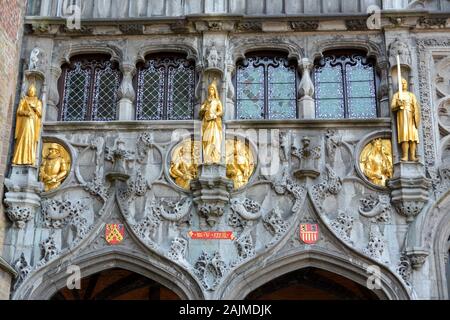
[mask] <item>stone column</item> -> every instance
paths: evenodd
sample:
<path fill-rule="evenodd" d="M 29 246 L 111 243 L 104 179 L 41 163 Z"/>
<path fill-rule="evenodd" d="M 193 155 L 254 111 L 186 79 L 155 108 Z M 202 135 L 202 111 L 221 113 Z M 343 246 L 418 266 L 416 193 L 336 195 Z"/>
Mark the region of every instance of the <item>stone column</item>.
<path fill-rule="evenodd" d="M 49 71 L 48 89 L 48 96 L 46 114 L 45 121 L 58 121 L 58 105 L 60 97 L 58 87 L 58 81 L 61 75 L 62 71 L 60 66 L 51 65 Z"/>
<path fill-rule="evenodd" d="M 377 66 L 378 71 L 380 74 L 380 88 L 378 89 L 377 96 L 380 102 L 379 108 L 380 116 L 383 117 L 390 117 L 391 112 L 390 111 L 389 88 L 389 76 L 388 69 L 389 69 L 387 61 L 380 61 Z"/>
<path fill-rule="evenodd" d="M 133 85 L 133 78 L 136 72 L 136 68 L 135 65 L 129 62 L 127 62 L 122 64 L 121 68 L 123 75 L 123 79 L 119 89 L 119 95 L 120 99 L 119 104 L 119 111 L 118 120 L 135 120 L 135 108 L 134 104 L 135 98 L 135 91 Z"/>
<path fill-rule="evenodd" d="M 300 63 L 299 67 L 302 72 L 302 78 L 299 85 L 298 92 L 299 101 L 298 104 L 298 112 L 299 118 L 304 119 L 315 119 L 315 105 L 314 94 L 315 90 L 314 88 L 314 84 L 311 79 L 311 72 L 313 67 L 313 63 L 307 58 L 303 58 Z"/>
<path fill-rule="evenodd" d="M 235 114 L 235 99 L 236 95 L 235 91 L 235 87 L 232 80 L 232 76 L 235 71 L 235 66 L 232 64 L 228 64 L 226 67 L 225 81 L 226 91 L 226 101 L 225 120 L 231 120 L 235 119 L 236 115 Z"/>

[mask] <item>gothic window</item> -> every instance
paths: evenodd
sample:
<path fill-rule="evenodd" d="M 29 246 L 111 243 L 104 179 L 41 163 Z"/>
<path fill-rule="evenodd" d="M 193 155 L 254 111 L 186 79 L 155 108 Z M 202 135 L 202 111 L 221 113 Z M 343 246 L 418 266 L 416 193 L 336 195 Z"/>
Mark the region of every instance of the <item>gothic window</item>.
<path fill-rule="evenodd" d="M 286 57 L 272 54 L 258 54 L 249 56 L 238 64 L 236 77 L 237 97 L 237 106 L 236 115 L 237 119 L 294 119 L 297 117 L 296 94 L 297 71 L 295 65 L 289 62 Z"/>
<path fill-rule="evenodd" d="M 195 67 L 192 62 L 183 57 L 174 55 L 169 56 L 152 56 L 148 58 L 146 62 L 138 66 L 137 79 L 137 109 L 136 116 L 137 120 L 186 120 L 193 119 L 195 79 Z"/>
<path fill-rule="evenodd" d="M 116 120 L 117 116 L 118 94 L 121 78 L 121 74 L 116 63 L 110 61 L 107 56 L 80 56 L 73 59 L 71 63 L 64 66 L 60 84 L 62 88 L 62 95 L 60 110 L 60 119 L 63 121 L 109 121 Z"/>
<path fill-rule="evenodd" d="M 334 55 L 326 55 L 316 64 L 314 74 L 316 94 L 316 118 L 327 119 L 339 119 L 346 118 L 361 119 L 376 118 L 378 114 L 376 95 L 376 87 L 377 77 L 375 71 L 373 62 L 368 59 L 362 54 L 336 54 Z"/>

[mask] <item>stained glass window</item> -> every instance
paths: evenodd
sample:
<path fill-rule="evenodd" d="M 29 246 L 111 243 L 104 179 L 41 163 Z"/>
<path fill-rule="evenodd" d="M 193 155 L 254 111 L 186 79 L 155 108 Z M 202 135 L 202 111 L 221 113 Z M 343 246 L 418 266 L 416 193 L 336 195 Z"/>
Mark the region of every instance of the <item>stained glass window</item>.
<path fill-rule="evenodd" d="M 186 120 L 193 119 L 195 78 L 195 68 L 193 63 L 184 58 L 175 56 L 167 57 L 160 57 L 156 56 L 150 58 L 142 65 L 138 67 L 137 82 L 137 109 L 136 116 L 138 120 Z"/>
<path fill-rule="evenodd" d="M 337 119 L 344 118 L 365 119 L 377 117 L 376 84 L 376 75 L 373 64 L 365 57 L 359 54 L 347 55 L 342 54 L 340 55 L 329 55 L 324 57 L 315 68 L 316 108 L 316 117 L 324 119 Z"/>
<path fill-rule="evenodd" d="M 63 91 L 62 96 L 60 110 L 60 119 L 63 121 L 109 121 L 116 120 L 117 116 L 118 92 L 121 79 L 121 74 L 116 64 L 110 61 L 105 57 L 90 58 L 88 57 L 75 57 L 73 63 L 63 66 L 63 77 L 61 77 Z"/>
<path fill-rule="evenodd" d="M 296 118 L 297 114 L 296 99 L 296 88 L 297 74 L 295 66 L 291 65 L 286 58 L 272 55 L 257 55 L 250 56 L 238 64 L 236 80 L 237 88 L 237 109 L 236 115 L 237 119 L 291 119 Z"/>

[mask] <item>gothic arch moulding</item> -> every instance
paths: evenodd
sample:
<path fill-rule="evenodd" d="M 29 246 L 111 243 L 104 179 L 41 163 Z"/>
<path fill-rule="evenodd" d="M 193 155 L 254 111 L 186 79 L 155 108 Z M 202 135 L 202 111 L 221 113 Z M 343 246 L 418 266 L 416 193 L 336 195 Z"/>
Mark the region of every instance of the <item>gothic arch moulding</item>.
<path fill-rule="evenodd" d="M 197 66 L 202 65 L 201 61 L 199 57 L 198 50 L 193 47 L 191 43 L 184 43 L 187 41 L 177 39 L 174 41 L 169 39 L 153 44 L 148 44 L 138 49 L 137 58 L 137 62 L 145 62 L 145 57 L 150 54 L 158 53 L 163 52 L 171 52 L 184 54 L 188 55 L 185 57 L 189 60 L 193 60 Z"/>
<path fill-rule="evenodd" d="M 14 294 L 12 300 L 48 300 L 56 293 L 67 285 L 67 281 L 70 274 L 66 273 L 67 268 L 71 265 L 80 267 L 82 279 L 105 270 L 116 268 L 124 269 L 141 275 L 160 283 L 174 292 L 182 299 L 197 300 L 204 299 L 200 289 L 195 280 L 190 277 L 187 273 L 171 268 L 166 268 L 159 263 L 155 262 L 153 258 L 142 254 L 136 254 L 124 247 L 106 247 L 101 250 L 95 250 L 87 253 L 70 262 L 64 261 L 64 258 L 56 260 L 27 279 Z"/>
<path fill-rule="evenodd" d="M 338 274 L 363 286 L 367 286 L 368 272 L 359 261 L 354 261 L 350 262 L 348 258 L 338 253 L 333 253 L 329 251 L 313 249 L 306 251 L 286 251 L 275 260 L 269 262 L 263 267 L 249 268 L 230 281 L 226 289 L 222 292 L 221 299 L 245 299 L 246 296 L 258 288 L 275 279 L 290 272 L 308 267 L 312 267 Z M 387 269 L 381 269 L 381 289 L 374 292 L 380 299 L 395 300 L 408 300 L 410 297 L 399 280 Z"/>
<path fill-rule="evenodd" d="M 63 46 L 59 48 L 57 44 L 52 59 L 52 65 L 56 66 L 60 66 L 65 63 L 69 63 L 71 58 L 74 56 L 82 54 L 105 54 L 110 55 L 111 61 L 115 61 L 121 63 L 123 55 L 122 50 L 118 47 L 113 45 L 98 41 L 99 42 L 77 43 Z"/>

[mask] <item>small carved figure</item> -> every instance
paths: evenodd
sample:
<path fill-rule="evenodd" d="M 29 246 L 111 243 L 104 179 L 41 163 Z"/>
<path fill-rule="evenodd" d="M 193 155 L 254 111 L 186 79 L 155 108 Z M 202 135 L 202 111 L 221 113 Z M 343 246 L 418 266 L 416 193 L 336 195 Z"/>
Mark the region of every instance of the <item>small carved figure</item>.
<path fill-rule="evenodd" d="M 43 158 L 39 173 L 40 179 L 44 184 L 46 192 L 58 188 L 67 176 L 69 172 L 70 168 L 70 160 L 67 155 L 64 157 L 61 151 L 61 145 L 54 143 L 50 143 L 52 144 L 48 144 L 48 152 Z"/>
<path fill-rule="evenodd" d="M 29 69 L 32 70 L 36 70 L 39 62 L 40 49 L 38 48 L 34 48 L 31 52 L 30 54 Z"/>

